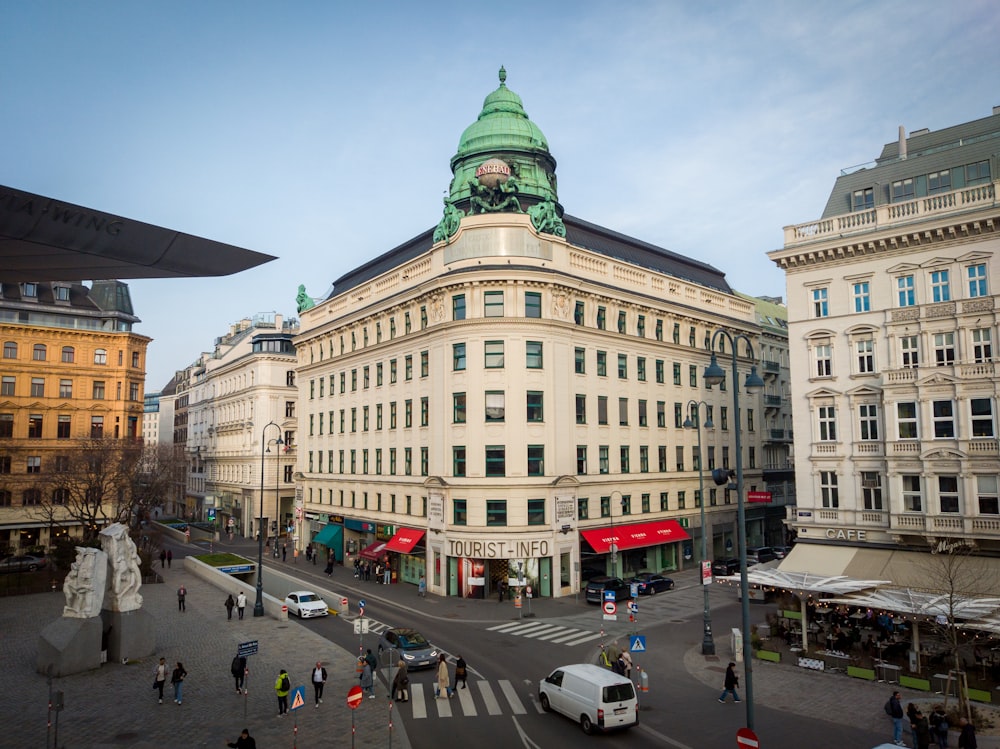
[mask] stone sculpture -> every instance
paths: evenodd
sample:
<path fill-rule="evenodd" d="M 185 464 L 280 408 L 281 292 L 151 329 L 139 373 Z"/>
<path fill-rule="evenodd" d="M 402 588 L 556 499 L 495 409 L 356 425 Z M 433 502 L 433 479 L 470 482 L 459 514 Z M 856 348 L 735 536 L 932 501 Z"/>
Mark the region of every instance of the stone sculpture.
<path fill-rule="evenodd" d="M 109 585 L 110 599 L 105 607 L 112 611 L 126 612 L 141 609 L 142 597 L 139 593 L 141 583 L 140 562 L 136 547 L 129 535 L 127 527 L 120 523 L 114 523 L 101 530 L 100 537 L 102 546 L 110 562 L 110 576 Z"/>
<path fill-rule="evenodd" d="M 77 556 L 64 582 L 64 591 L 66 602 L 63 613 L 64 617 L 84 619 L 100 615 L 103 603 L 107 572 L 107 555 L 104 551 L 94 548 L 76 547 Z"/>
<path fill-rule="evenodd" d="M 297 310 L 299 313 L 312 308 L 315 306 L 315 301 L 306 294 L 306 288 L 304 284 L 299 284 L 298 291 L 296 298 L 297 306 Z"/>

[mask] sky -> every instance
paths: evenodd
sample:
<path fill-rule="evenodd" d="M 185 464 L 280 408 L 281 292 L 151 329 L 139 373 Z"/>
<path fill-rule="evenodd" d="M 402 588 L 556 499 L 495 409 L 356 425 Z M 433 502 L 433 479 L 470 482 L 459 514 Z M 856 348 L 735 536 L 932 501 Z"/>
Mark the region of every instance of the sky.
<path fill-rule="evenodd" d="M 474 122 L 503 65 L 530 118 L 544 132 L 557 165 L 560 202 L 569 214 L 711 264 L 740 292 L 783 297 L 784 275 L 765 255 L 783 245 L 783 227 L 819 218 L 840 170 L 874 160 L 900 127 L 934 130 L 988 116 L 1000 101 L 1000 48 L 995 38 L 1000 8 L 993 0 L 843 0 L 839 3 L 635 0 L 623 4 L 582 0 L 525 3 L 423 2 L 285 2 L 37 0 L 0 5 L 0 184 L 274 256 L 277 261 L 223 278 L 129 280 L 139 333 L 149 336 L 146 390 L 158 390 L 240 319 L 273 311 L 293 318 L 298 284 L 320 299 L 341 275 L 437 224 L 451 177 L 449 164 L 464 129 Z"/>

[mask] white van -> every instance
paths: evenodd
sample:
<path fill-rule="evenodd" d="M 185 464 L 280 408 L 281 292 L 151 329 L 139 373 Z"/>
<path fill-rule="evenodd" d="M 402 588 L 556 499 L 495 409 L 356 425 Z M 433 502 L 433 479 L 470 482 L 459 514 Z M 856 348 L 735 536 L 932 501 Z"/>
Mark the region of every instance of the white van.
<path fill-rule="evenodd" d="M 573 720 L 578 721 L 584 733 L 591 734 L 595 729 L 603 731 L 637 725 L 639 721 L 637 696 L 633 684 L 629 679 L 603 667 L 591 664 L 572 664 L 558 668 L 539 683 L 539 701 L 544 710 L 558 712 Z"/>

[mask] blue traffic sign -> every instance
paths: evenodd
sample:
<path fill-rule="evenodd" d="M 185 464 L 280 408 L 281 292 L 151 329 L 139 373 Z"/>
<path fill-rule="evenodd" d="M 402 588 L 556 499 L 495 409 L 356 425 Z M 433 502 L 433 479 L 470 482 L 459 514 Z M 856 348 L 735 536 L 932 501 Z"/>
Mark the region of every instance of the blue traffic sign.
<path fill-rule="evenodd" d="M 641 635 L 634 635 L 630 637 L 630 652 L 646 652 L 646 637 Z"/>
<path fill-rule="evenodd" d="M 630 600 L 627 605 L 630 612 L 634 614 L 638 612 L 638 604 L 635 600 Z"/>
<path fill-rule="evenodd" d="M 243 642 L 238 645 L 238 656 L 244 657 L 258 653 L 258 643 L 257 639 L 252 641 Z"/>
<path fill-rule="evenodd" d="M 298 686 L 293 689 L 291 694 L 290 709 L 294 711 L 304 706 L 305 704 L 305 693 L 306 689 L 304 685 L 302 686 Z"/>
<path fill-rule="evenodd" d="M 605 601 L 609 601 L 616 602 L 616 595 L 615 591 L 611 591 L 605 590 L 603 596 Z"/>

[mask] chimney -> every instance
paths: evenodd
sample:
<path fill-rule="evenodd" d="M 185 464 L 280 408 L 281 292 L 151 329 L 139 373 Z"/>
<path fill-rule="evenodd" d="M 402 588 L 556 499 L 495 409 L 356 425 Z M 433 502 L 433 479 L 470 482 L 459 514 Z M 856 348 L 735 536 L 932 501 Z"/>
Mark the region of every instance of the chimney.
<path fill-rule="evenodd" d="M 905 130 L 904 126 L 900 125 L 899 128 L 899 158 L 904 161 L 907 157 L 907 148 Z"/>

